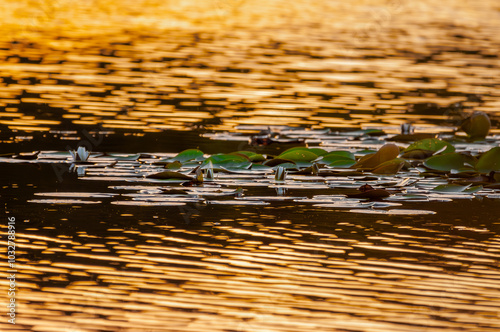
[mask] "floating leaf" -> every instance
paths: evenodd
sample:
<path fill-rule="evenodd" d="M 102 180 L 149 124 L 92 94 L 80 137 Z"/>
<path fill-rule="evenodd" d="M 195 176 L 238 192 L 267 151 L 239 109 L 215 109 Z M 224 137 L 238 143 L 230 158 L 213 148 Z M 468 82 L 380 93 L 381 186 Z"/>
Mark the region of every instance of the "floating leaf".
<path fill-rule="evenodd" d="M 382 174 L 389 175 L 398 173 L 402 168 L 406 162 L 402 159 L 396 158 L 395 159 L 388 161 L 385 162 L 381 164 L 376 168 L 372 171 L 372 173 L 377 174 Z"/>
<path fill-rule="evenodd" d="M 218 167 L 222 166 L 227 168 L 228 167 L 233 167 L 246 168 L 250 167 L 252 163 L 248 159 L 248 157 L 241 155 L 221 154 L 217 154 L 210 157 L 204 160 L 201 166 L 206 166 L 211 161 L 214 167 Z"/>
<path fill-rule="evenodd" d="M 484 173 L 488 173 L 492 171 L 499 171 L 500 169 L 500 147 L 494 147 L 482 155 L 479 160 L 475 166 L 475 167 L 479 172 Z"/>
<path fill-rule="evenodd" d="M 450 153 L 442 155 L 438 155 L 428 158 L 424 163 L 425 166 L 429 168 L 434 170 L 445 171 L 449 171 L 453 169 L 459 169 L 464 167 L 464 155 L 457 153 Z"/>
<path fill-rule="evenodd" d="M 452 192 L 456 193 L 458 192 L 462 192 L 470 186 L 463 186 L 455 184 L 447 184 L 445 185 L 440 185 L 432 189 L 432 191 L 441 192 Z"/>
<path fill-rule="evenodd" d="M 490 119 L 486 113 L 482 112 L 474 112 L 469 118 L 465 119 L 460 128 L 468 135 L 471 140 L 479 140 L 483 139 L 488 135 L 491 125 Z"/>
<path fill-rule="evenodd" d="M 394 144 L 385 144 L 374 154 L 367 155 L 361 158 L 356 164 L 351 167 L 353 168 L 374 168 L 385 162 L 396 158 L 399 154 L 399 148 Z"/>
<path fill-rule="evenodd" d="M 405 152 L 400 156 L 401 158 L 410 159 L 416 159 L 420 160 L 422 159 L 426 159 L 432 156 L 435 152 L 436 151 L 417 149 L 416 149 L 409 151 Z"/>
<path fill-rule="evenodd" d="M 192 160 L 198 160 L 203 159 L 203 152 L 197 149 L 188 149 L 179 153 L 179 154 L 170 160 L 174 161 L 178 161 L 183 163 L 184 162 Z"/>
<path fill-rule="evenodd" d="M 282 164 L 286 163 L 290 163 L 294 165 L 295 167 L 295 162 L 294 162 L 291 160 L 279 158 L 277 158 L 269 160 L 265 162 L 264 161 L 264 165 L 271 167 L 273 167 Z"/>
<path fill-rule="evenodd" d="M 355 164 L 357 162 L 354 160 L 345 159 L 343 160 L 339 160 L 335 161 L 328 165 L 328 166 L 336 168 L 349 168 Z"/>
<path fill-rule="evenodd" d="M 355 160 L 355 158 L 354 154 L 348 151 L 334 151 L 325 155 L 321 158 L 318 158 L 318 162 L 322 163 L 323 164 L 330 164 L 336 161 L 343 160 Z"/>
<path fill-rule="evenodd" d="M 441 153 L 451 153 L 455 151 L 455 147 L 448 142 L 441 140 L 437 138 L 428 138 L 413 143 L 404 150 L 406 152 L 414 150 L 423 150 L 436 152 L 445 148 Z"/>
<path fill-rule="evenodd" d="M 247 156 L 250 161 L 255 162 L 261 162 L 266 160 L 266 158 L 261 154 L 249 151 L 239 151 L 230 154 L 244 155 Z"/>
<path fill-rule="evenodd" d="M 322 156 L 327 154 L 327 151 L 321 148 L 309 148 L 309 151 L 314 153 L 318 156 Z"/>
<path fill-rule="evenodd" d="M 464 190 L 464 192 L 469 193 L 474 193 L 479 191 L 483 189 L 483 186 L 481 185 L 476 185 L 478 186 L 473 186 L 468 188 Z"/>
<path fill-rule="evenodd" d="M 294 161 L 298 161 L 309 162 L 318 158 L 318 155 L 306 149 L 297 149 L 290 151 L 286 151 L 278 156 L 278 158 L 282 159 L 286 159 Z"/>
<path fill-rule="evenodd" d="M 436 134 L 428 133 L 415 133 L 411 134 L 402 134 L 396 135 L 387 139 L 387 141 L 406 142 L 416 141 L 429 138 L 433 138 L 437 135 Z"/>
<path fill-rule="evenodd" d="M 181 162 L 177 161 L 173 161 L 175 162 L 167 163 L 165 164 L 164 168 L 171 170 L 173 170 L 180 169 L 182 165 Z"/>
<path fill-rule="evenodd" d="M 189 180 L 193 180 L 193 178 L 182 173 L 171 171 L 165 171 L 161 172 L 152 174 L 146 176 L 146 178 L 157 179 L 176 179 Z"/>

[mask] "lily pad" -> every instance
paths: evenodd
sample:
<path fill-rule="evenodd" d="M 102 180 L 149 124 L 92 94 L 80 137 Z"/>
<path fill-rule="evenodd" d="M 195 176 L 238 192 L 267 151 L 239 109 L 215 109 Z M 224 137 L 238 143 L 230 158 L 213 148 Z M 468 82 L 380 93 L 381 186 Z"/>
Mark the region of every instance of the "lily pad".
<path fill-rule="evenodd" d="M 188 149 L 181 152 L 176 156 L 171 159 L 173 161 L 178 161 L 183 163 L 184 162 L 192 160 L 199 160 L 203 159 L 203 152 L 197 149 Z"/>
<path fill-rule="evenodd" d="M 399 148 L 395 144 L 386 144 L 381 147 L 376 153 L 367 155 L 361 158 L 356 164 L 351 167 L 353 168 L 375 168 L 385 162 L 396 158 L 399 154 Z"/>
<path fill-rule="evenodd" d="M 230 154 L 243 155 L 247 156 L 250 161 L 255 162 L 261 162 L 266 160 L 265 156 L 262 156 L 264 155 L 249 151 L 239 151 Z"/>
<path fill-rule="evenodd" d="M 455 151 L 454 146 L 448 142 L 441 140 L 437 138 L 428 138 L 413 143 L 404 150 L 406 152 L 414 150 L 420 150 L 431 151 L 436 152 L 442 150 L 441 153 L 451 153 Z"/>
<path fill-rule="evenodd" d="M 208 165 L 211 162 L 215 168 L 223 166 L 224 167 L 235 167 L 246 168 L 250 167 L 252 163 L 248 159 L 248 157 L 242 155 L 220 154 L 216 154 L 218 155 L 213 155 L 203 161 L 202 166 Z"/>
<path fill-rule="evenodd" d="M 446 193 L 453 192 L 455 193 L 462 192 L 468 188 L 470 186 L 465 186 L 454 184 L 447 184 L 445 185 L 440 185 L 432 189 L 432 191 L 441 192 L 448 192 Z"/>
<path fill-rule="evenodd" d="M 328 165 L 328 166 L 336 168 L 349 168 L 355 164 L 356 162 L 355 160 L 343 159 L 344 160 L 339 160 L 335 161 Z"/>
<path fill-rule="evenodd" d="M 276 159 L 272 159 L 265 162 L 264 163 L 265 166 L 273 167 L 286 163 L 290 163 L 296 166 L 295 162 L 291 160 L 279 158 L 274 158 Z"/>
<path fill-rule="evenodd" d="M 482 155 L 479 160 L 475 166 L 475 167 L 479 172 L 484 173 L 488 173 L 492 171 L 499 171 L 500 169 L 500 147 L 494 147 Z"/>
<path fill-rule="evenodd" d="M 376 168 L 371 172 L 375 174 L 380 174 L 389 175 L 396 174 L 401 170 L 405 163 L 404 159 L 396 158 L 395 159 L 388 161 L 385 162 L 381 164 Z"/>
<path fill-rule="evenodd" d="M 449 153 L 442 155 L 437 155 L 429 158 L 423 163 L 426 167 L 434 170 L 443 171 L 450 171 L 453 169 L 459 169 L 464 167 L 464 155 L 457 153 Z"/>
<path fill-rule="evenodd" d="M 307 149 L 302 149 L 298 148 L 293 150 L 288 150 L 278 156 L 279 159 L 286 159 L 291 160 L 297 162 L 297 161 L 310 162 L 318 158 L 318 157 L 319 156 L 312 152 Z"/>

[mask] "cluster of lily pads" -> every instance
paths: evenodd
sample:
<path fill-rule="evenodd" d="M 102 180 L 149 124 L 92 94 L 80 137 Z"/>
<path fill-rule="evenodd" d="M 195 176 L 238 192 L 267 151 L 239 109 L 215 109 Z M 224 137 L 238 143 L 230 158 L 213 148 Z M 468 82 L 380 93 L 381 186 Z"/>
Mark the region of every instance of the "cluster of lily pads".
<path fill-rule="evenodd" d="M 322 131 L 296 130 L 292 133 L 305 137 L 318 134 L 339 140 L 332 146 L 323 139 L 314 146 L 305 146 L 304 142 L 275 155 L 261 153 L 254 151 L 239 151 L 207 155 L 197 149 L 188 149 L 175 155 L 161 154 L 121 154 L 89 152 L 83 147 L 67 152 L 48 151 L 15 155 L 10 158 L 2 157 L 0 161 L 64 164 L 69 163 L 82 180 L 134 182 L 139 184 L 125 186 L 109 185 L 110 189 L 122 192 L 96 194 L 68 193 L 68 198 L 80 197 L 111 198 L 113 204 L 126 205 L 163 205 L 178 206 L 192 203 L 203 204 L 264 205 L 279 201 L 291 201 L 358 212 L 360 208 L 381 213 L 380 209 L 401 205 L 400 202 L 437 200 L 448 201 L 454 199 L 478 196 L 497 198 L 500 187 L 500 148 L 495 140 L 484 141 L 490 127 L 488 117 L 480 114 L 466 120 L 461 128 L 469 135 L 464 138 L 437 138 L 433 135 L 414 133 L 410 126 L 406 126 L 400 135 L 388 138 L 378 130 L 364 130 L 357 134 L 331 135 Z M 275 189 L 278 195 L 259 196 L 251 195 L 255 187 Z M 293 197 L 285 195 L 287 190 L 309 190 L 306 195 Z M 58 203 L 47 199 L 32 202 L 45 203 Z M 38 194 L 51 197 L 51 192 Z M 53 193 L 58 200 L 62 193 Z M 409 213 L 404 211 L 398 210 L 398 214 Z M 116 201 L 118 197 L 129 199 Z M 391 140 L 401 143 L 386 143 Z M 130 194 L 122 191 L 136 191 Z M 351 142 L 344 145 L 339 142 Z M 416 214 L 424 211 L 412 211 Z"/>

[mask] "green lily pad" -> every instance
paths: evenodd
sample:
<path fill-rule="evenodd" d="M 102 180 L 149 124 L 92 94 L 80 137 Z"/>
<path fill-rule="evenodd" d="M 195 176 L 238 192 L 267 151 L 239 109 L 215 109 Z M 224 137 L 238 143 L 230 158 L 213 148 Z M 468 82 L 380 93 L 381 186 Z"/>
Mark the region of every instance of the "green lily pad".
<path fill-rule="evenodd" d="M 453 192 L 457 193 L 458 192 L 462 192 L 468 188 L 470 186 L 465 186 L 454 184 L 447 184 L 445 185 L 440 185 L 432 189 L 432 191 L 441 192 Z"/>
<path fill-rule="evenodd" d="M 215 169 L 216 168 L 221 166 L 226 167 L 235 167 L 246 168 L 250 167 L 252 163 L 248 159 L 246 156 L 242 155 L 220 154 L 216 155 L 213 155 L 203 161 L 202 166 L 206 166 L 211 161 Z"/>
<path fill-rule="evenodd" d="M 312 152 L 307 149 L 296 149 L 292 150 L 288 150 L 278 156 L 278 158 L 282 159 L 286 159 L 294 161 L 301 161 L 310 162 L 318 158 L 318 157 L 319 156 Z"/>
<path fill-rule="evenodd" d="M 328 166 L 336 168 L 348 168 L 354 165 L 356 162 L 355 160 L 343 159 L 341 160 L 337 160 L 328 165 Z"/>
<path fill-rule="evenodd" d="M 444 171 L 450 171 L 453 169 L 460 169 L 464 167 L 464 158 L 462 154 L 456 153 L 449 153 L 442 155 L 437 155 L 429 158 L 424 162 L 424 166 L 431 169 L 435 170 Z"/>
<path fill-rule="evenodd" d="M 388 141 L 407 142 L 416 141 L 429 138 L 433 138 L 437 135 L 436 134 L 428 133 L 416 133 L 412 134 L 399 134 L 389 138 L 386 140 Z"/>
<path fill-rule="evenodd" d="M 327 154 L 328 152 L 325 150 L 321 148 L 309 148 L 309 151 L 314 153 L 318 156 L 322 156 Z"/>
<path fill-rule="evenodd" d="M 479 172 L 484 173 L 488 173 L 492 171 L 499 171 L 500 169 L 500 147 L 494 147 L 482 155 L 476 164 L 475 167 Z"/>
<path fill-rule="evenodd" d="M 277 158 L 269 160 L 265 161 L 267 162 L 262 163 L 267 166 L 272 167 L 285 163 L 291 163 L 295 165 L 295 162 L 291 160 L 287 159 Z"/>
<path fill-rule="evenodd" d="M 243 155 L 247 156 L 250 161 L 255 162 L 261 162 L 266 160 L 265 156 L 262 156 L 264 155 L 249 151 L 236 151 L 238 152 L 231 153 L 229 154 Z"/>
<path fill-rule="evenodd" d="M 181 152 L 176 156 L 171 159 L 173 161 L 178 161 L 183 163 L 184 162 L 192 160 L 199 160 L 203 159 L 203 152 L 197 149 L 188 149 Z"/>
<path fill-rule="evenodd" d="M 355 158 L 354 154 L 348 151 L 332 151 L 325 155 L 320 159 L 317 161 L 323 164 L 330 164 L 336 161 L 343 160 L 355 160 Z"/>
<path fill-rule="evenodd" d="M 481 185 L 476 185 L 478 186 L 473 186 L 468 188 L 463 191 L 469 193 L 474 193 L 479 191 L 483 189 L 483 186 Z"/>
<path fill-rule="evenodd" d="M 423 150 L 436 152 L 444 149 L 441 153 L 451 153 L 455 151 L 454 146 L 448 142 L 435 138 L 428 138 L 413 143 L 404 150 L 406 152 L 414 150 Z"/>

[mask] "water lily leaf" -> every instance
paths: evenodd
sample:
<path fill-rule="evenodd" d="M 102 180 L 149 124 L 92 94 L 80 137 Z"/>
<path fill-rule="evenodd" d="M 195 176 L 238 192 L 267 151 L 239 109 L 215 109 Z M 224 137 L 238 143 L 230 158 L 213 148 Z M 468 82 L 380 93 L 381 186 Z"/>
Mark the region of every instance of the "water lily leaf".
<path fill-rule="evenodd" d="M 389 143 L 391 144 L 386 144 L 381 147 L 376 153 L 364 156 L 354 165 L 353 164 L 352 168 L 375 168 L 381 164 L 387 161 L 394 159 L 398 156 L 400 151 L 397 145 Z"/>
<path fill-rule="evenodd" d="M 215 168 L 223 166 L 224 167 L 233 167 L 248 168 L 253 164 L 247 159 L 249 158 L 243 155 L 220 154 L 216 154 L 218 155 L 213 155 L 203 161 L 202 166 L 208 165 L 210 161 Z"/>
<path fill-rule="evenodd" d="M 422 159 L 426 159 L 432 156 L 435 152 L 435 151 L 419 149 L 415 149 L 410 151 L 405 152 L 400 156 L 401 158 L 410 159 L 416 159 L 420 160 Z"/>
<path fill-rule="evenodd" d="M 465 119 L 461 125 L 460 129 L 467 133 L 467 134 L 471 140 L 479 140 L 483 139 L 488 135 L 491 125 L 490 119 L 486 113 L 482 112 L 474 112 L 469 118 Z"/>
<path fill-rule="evenodd" d="M 447 184 L 445 185 L 440 185 L 432 189 L 432 191 L 441 192 L 462 192 L 470 186 L 465 186 L 454 184 Z"/>
<path fill-rule="evenodd" d="M 323 164 L 330 164 L 336 161 L 343 160 L 355 160 L 355 158 L 354 154 L 348 151 L 332 151 L 334 152 L 330 152 L 322 157 L 323 158 L 318 158 L 318 162 L 319 162 Z"/>
<path fill-rule="evenodd" d="M 261 162 L 266 160 L 266 159 L 264 155 L 249 151 L 239 151 L 230 154 L 244 155 L 247 156 L 250 161 L 255 162 Z"/>
<path fill-rule="evenodd" d="M 475 167 L 479 172 L 484 173 L 488 173 L 492 171 L 499 171 L 500 169 L 500 147 L 494 147 L 482 155 L 479 160 L 476 164 Z"/>
<path fill-rule="evenodd" d="M 179 154 L 170 160 L 174 161 L 178 161 L 183 163 L 184 162 L 192 160 L 199 160 L 203 159 L 203 152 L 197 149 L 188 149 L 179 153 Z"/>
<path fill-rule="evenodd" d="M 356 162 L 355 160 L 343 159 L 341 160 L 337 160 L 328 165 L 328 166 L 336 168 L 349 168 L 355 164 Z"/>
<path fill-rule="evenodd" d="M 291 160 L 279 158 L 274 158 L 276 159 L 267 160 L 269 161 L 264 162 L 264 165 L 271 167 L 272 167 L 285 163 L 291 163 L 295 165 L 295 162 Z"/>
<path fill-rule="evenodd" d="M 309 148 L 309 151 L 314 153 L 318 156 L 322 156 L 327 154 L 327 151 L 321 148 Z"/>
<path fill-rule="evenodd" d="M 402 168 L 406 162 L 402 159 L 396 158 L 395 159 L 388 161 L 385 162 L 381 164 L 376 168 L 372 171 L 372 173 L 377 174 L 387 174 L 387 175 L 391 174 L 395 174 L 399 172 Z"/>
<path fill-rule="evenodd" d="M 399 134 L 394 136 L 387 139 L 387 141 L 406 142 L 416 141 L 429 138 L 433 138 L 437 135 L 436 134 L 428 133 L 415 133 L 411 134 Z"/>
<path fill-rule="evenodd" d="M 193 178 L 185 174 L 173 171 L 165 171 L 161 172 L 152 174 L 146 176 L 146 178 L 159 179 L 178 179 L 189 180 L 193 180 Z"/>
<path fill-rule="evenodd" d="M 257 164 L 259 163 L 253 163 L 250 169 L 252 170 L 265 171 L 270 171 L 271 169 L 271 167 L 267 165 Z"/>
<path fill-rule="evenodd" d="M 279 167 L 282 167 L 288 170 L 289 169 L 293 169 L 298 170 L 298 165 L 292 162 L 285 162 L 287 163 L 282 163 L 276 166 L 272 167 L 273 170 L 275 170 Z"/>
<path fill-rule="evenodd" d="M 478 186 L 473 186 L 468 188 L 463 191 L 469 193 L 474 193 L 479 191 L 483 189 L 483 186 L 481 185 L 476 185 Z"/>
<path fill-rule="evenodd" d="M 442 155 L 438 155 L 428 158 L 424 163 L 425 166 L 429 168 L 434 170 L 445 171 L 449 171 L 453 169 L 459 169 L 464 167 L 464 158 L 462 154 L 456 153 L 449 153 Z"/>
<path fill-rule="evenodd" d="M 165 164 L 164 168 L 172 170 L 180 169 L 182 165 L 181 162 L 177 161 L 173 161 L 175 162 L 167 163 Z"/>
<path fill-rule="evenodd" d="M 282 159 L 286 159 L 294 161 L 298 161 L 309 162 L 318 158 L 318 155 L 306 149 L 307 150 L 301 149 L 297 149 L 290 151 L 286 151 L 278 156 L 278 158 Z"/>
<path fill-rule="evenodd" d="M 454 146 L 448 142 L 435 138 L 428 138 L 413 143 L 404 150 L 406 152 L 418 149 L 421 150 L 433 151 L 435 152 L 441 150 L 445 148 L 441 153 L 451 153 L 455 151 Z"/>

